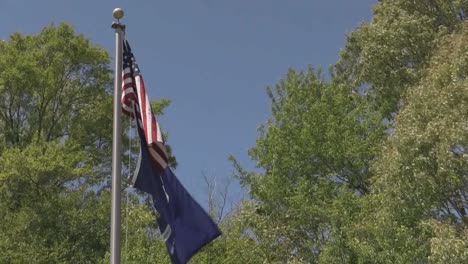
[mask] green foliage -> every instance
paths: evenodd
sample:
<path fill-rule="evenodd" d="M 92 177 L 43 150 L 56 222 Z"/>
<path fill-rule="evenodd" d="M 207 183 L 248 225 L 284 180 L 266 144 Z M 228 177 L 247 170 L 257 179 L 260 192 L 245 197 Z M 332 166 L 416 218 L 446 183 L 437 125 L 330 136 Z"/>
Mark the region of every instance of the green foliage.
<path fill-rule="evenodd" d="M 107 192 L 101 193 L 95 183 L 103 181 L 101 165 L 110 160 L 107 154 L 109 150 L 111 120 L 107 112 L 113 98 L 109 97 L 110 72 L 107 66 L 110 60 L 105 50 L 94 46 L 84 37 L 76 34 L 71 26 L 63 24 L 44 28 L 39 34 L 26 36 L 16 33 L 0 45 L 0 90 L 1 94 L 0 111 L 0 210 L 2 220 L 0 224 L 0 263 L 90 263 L 102 257 L 108 248 L 108 219 L 109 197 Z"/>
<path fill-rule="evenodd" d="M 0 124 L 4 146 L 20 145 L 24 146 L 35 140 L 43 140 L 47 141 L 65 139 L 79 140 L 88 142 L 104 140 L 110 131 L 108 126 L 103 127 L 103 123 L 110 122 L 110 118 L 105 116 L 104 107 L 108 107 L 111 100 L 107 92 L 110 87 L 110 72 L 108 68 L 109 58 L 107 54 L 103 49 L 93 46 L 85 37 L 76 34 L 72 28 L 64 23 L 56 27 L 52 25 L 43 29 L 39 34 L 27 36 L 16 33 L 0 46 L 0 90 L 2 98 L 0 105 L 2 109 L 0 117 Z"/>
<path fill-rule="evenodd" d="M 431 254 L 429 258 L 430 263 L 454 263 L 464 263 L 468 262 L 468 229 L 461 233 L 451 226 L 440 222 L 434 221 L 430 224 L 435 233 L 430 242 L 431 248 Z"/>
<path fill-rule="evenodd" d="M 456 30 L 463 21 L 467 12 L 467 1 L 427 0 L 416 1 L 398 0 L 382 1 L 374 7 L 374 16 L 371 23 L 364 23 L 350 34 L 345 48 L 341 52 L 340 60 L 336 66 L 336 70 L 339 75 L 344 77 L 357 88 L 364 85 L 368 99 L 372 103 L 374 108 L 381 111 L 389 120 L 398 109 L 402 93 L 410 86 L 418 82 L 421 77 L 422 71 L 430 59 L 439 38 Z"/>
<path fill-rule="evenodd" d="M 440 251 L 434 252 L 434 247 L 440 247 L 441 235 L 438 229 L 440 224 L 426 225 L 428 221 L 436 220 L 443 222 L 446 229 L 463 239 L 455 243 L 463 245 L 468 222 L 467 214 L 468 204 L 466 200 L 468 190 L 466 169 L 468 162 L 465 148 L 468 144 L 468 131 L 466 125 L 468 121 L 468 84 L 466 80 L 468 65 L 468 50 L 464 44 L 468 39 L 467 29 L 463 27 L 460 31 L 443 39 L 420 83 L 410 89 L 405 97 L 405 104 L 396 119 L 395 132 L 383 149 L 381 157 L 377 159 L 373 167 L 374 173 L 373 193 L 368 197 L 368 207 L 359 227 L 360 232 L 353 231 L 359 241 L 356 245 L 359 251 L 368 254 L 369 259 L 378 260 L 383 263 L 405 263 L 431 259 L 437 262 L 441 258 L 445 258 Z M 451 252 L 449 259 L 463 258 L 465 252 Z"/>
<path fill-rule="evenodd" d="M 255 146 L 249 152 L 252 158 L 257 161 L 258 166 L 266 169 L 263 174 L 245 172 L 240 168 L 238 176 L 244 185 L 250 188 L 250 195 L 261 203 L 257 214 L 263 215 L 268 226 L 268 242 L 260 241 L 263 246 L 268 247 L 268 252 L 278 252 L 278 261 L 286 261 L 293 251 L 297 258 L 316 262 L 331 233 L 340 233 L 333 228 L 341 228 L 345 221 L 340 220 L 344 214 L 353 215 L 340 203 L 352 200 L 354 196 L 367 194 L 369 190 L 368 171 L 369 162 L 376 154 L 375 144 L 384 138 L 383 128 L 380 124 L 381 117 L 370 111 L 362 97 L 357 94 L 348 93 L 349 88 L 339 82 L 324 82 L 319 72 L 310 69 L 306 72 L 289 71 L 286 79 L 280 81 L 273 91 L 269 90 L 272 106 L 273 117 L 260 129 L 260 135 Z M 331 216 L 336 214 L 336 220 Z"/>
<path fill-rule="evenodd" d="M 468 83 L 466 79 L 468 72 L 468 50 L 464 44 L 468 39 L 467 31 L 465 27 L 460 32 L 444 39 L 429 68 L 426 75 L 419 84 L 409 91 L 405 105 L 397 118 L 395 134 L 390 140 L 388 149 L 383 152 L 385 156 L 376 165 L 376 172 L 379 176 L 375 184 L 379 191 L 389 190 L 396 192 L 406 193 L 411 192 L 411 196 L 402 200 L 411 200 L 415 206 L 421 206 L 421 210 L 435 206 L 438 210 L 431 213 L 439 216 L 443 216 L 454 222 L 463 221 L 466 214 L 463 209 L 468 207 L 463 197 L 466 193 L 466 176 L 467 158 L 464 147 L 468 145 L 468 131 L 466 125 L 468 118 Z M 394 182 L 399 182 L 398 187 L 396 189 Z M 394 188 L 389 188 L 388 184 L 392 184 Z M 394 171 L 387 168 L 396 168 Z"/>
<path fill-rule="evenodd" d="M 36 263 L 83 263 L 100 257 L 105 253 L 104 248 L 107 244 L 107 232 L 108 220 L 106 215 L 110 205 L 106 196 L 99 196 L 93 191 L 79 184 L 80 177 L 92 171 L 86 163 L 87 159 L 84 152 L 73 146 L 50 143 L 40 143 L 30 145 L 22 150 L 18 148 L 11 148 L 5 151 L 0 158 L 0 209 L 2 222 L 0 226 L 0 263 L 21 263 L 34 261 Z"/>

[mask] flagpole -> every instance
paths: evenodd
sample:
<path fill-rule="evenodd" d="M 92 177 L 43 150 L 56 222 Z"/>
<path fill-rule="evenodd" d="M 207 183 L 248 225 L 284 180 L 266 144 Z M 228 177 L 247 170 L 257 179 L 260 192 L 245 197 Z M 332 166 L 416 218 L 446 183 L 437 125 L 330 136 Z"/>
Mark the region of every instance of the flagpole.
<path fill-rule="evenodd" d="M 121 147 L 122 143 L 121 126 L 121 98 L 122 76 L 122 37 L 125 26 L 118 21 L 124 16 L 123 9 L 117 8 L 113 12 L 113 17 L 118 20 L 113 22 L 112 26 L 115 30 L 115 60 L 114 83 L 113 123 L 113 134 L 112 157 L 112 189 L 111 224 L 111 236 L 110 251 L 111 253 L 110 264 L 120 264 L 121 254 Z"/>

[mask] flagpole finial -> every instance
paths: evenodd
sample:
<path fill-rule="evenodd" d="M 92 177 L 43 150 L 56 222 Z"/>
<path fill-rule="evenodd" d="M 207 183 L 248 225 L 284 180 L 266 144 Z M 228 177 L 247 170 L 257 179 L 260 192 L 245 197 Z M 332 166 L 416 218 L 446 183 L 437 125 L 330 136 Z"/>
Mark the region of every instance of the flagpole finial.
<path fill-rule="evenodd" d="M 124 15 L 124 13 L 123 9 L 119 8 L 115 8 L 113 11 L 113 17 L 118 20 L 122 19 Z"/>
<path fill-rule="evenodd" d="M 119 29 L 123 31 L 125 30 L 125 25 L 120 23 L 120 19 L 122 19 L 124 15 L 124 13 L 123 9 L 119 8 L 115 8 L 113 11 L 113 17 L 118 20 L 112 23 L 112 28 L 117 29 L 115 30 Z"/>

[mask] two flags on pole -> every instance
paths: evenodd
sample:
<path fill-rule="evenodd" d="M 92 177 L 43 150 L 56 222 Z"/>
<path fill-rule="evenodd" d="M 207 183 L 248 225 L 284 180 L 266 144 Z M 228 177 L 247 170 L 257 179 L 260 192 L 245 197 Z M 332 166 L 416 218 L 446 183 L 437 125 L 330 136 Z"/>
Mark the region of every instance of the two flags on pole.
<path fill-rule="evenodd" d="M 122 111 L 136 119 L 137 127 L 141 145 L 139 161 L 132 181 L 134 187 L 152 196 L 153 204 L 159 215 L 157 219 L 158 225 L 170 256 L 173 263 L 186 263 L 198 250 L 221 234 L 218 228 L 211 218 L 186 190 L 173 173 L 168 165 L 168 157 L 160 129 L 152 110 L 151 105 L 145 90 L 144 82 L 134 56 L 127 41 L 123 42 L 123 56 Z"/>

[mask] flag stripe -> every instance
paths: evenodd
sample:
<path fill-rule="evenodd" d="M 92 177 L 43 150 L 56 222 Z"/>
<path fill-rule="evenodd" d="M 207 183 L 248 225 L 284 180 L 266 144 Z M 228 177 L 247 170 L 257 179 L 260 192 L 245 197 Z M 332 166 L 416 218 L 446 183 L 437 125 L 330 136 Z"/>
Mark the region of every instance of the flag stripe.
<path fill-rule="evenodd" d="M 157 165 L 158 169 L 162 170 L 167 167 L 167 162 L 162 158 L 160 154 L 156 152 L 155 148 L 150 148 L 152 147 L 148 148 L 153 161 L 154 161 L 155 165 Z"/>

